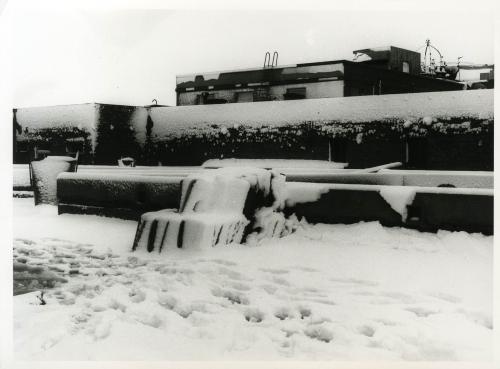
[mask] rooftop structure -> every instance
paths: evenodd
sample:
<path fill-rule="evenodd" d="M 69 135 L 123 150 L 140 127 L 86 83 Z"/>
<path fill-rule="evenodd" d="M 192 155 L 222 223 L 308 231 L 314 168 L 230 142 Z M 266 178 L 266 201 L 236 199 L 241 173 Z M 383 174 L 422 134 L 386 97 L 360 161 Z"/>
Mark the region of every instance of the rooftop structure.
<path fill-rule="evenodd" d="M 459 90 L 464 89 L 466 85 L 453 81 L 420 75 L 420 53 L 391 46 L 386 48 L 355 50 L 356 61 L 340 60 L 324 61 L 283 66 L 265 65 L 259 68 L 176 76 L 177 105 L 193 105 L 303 99 L 402 93 Z"/>

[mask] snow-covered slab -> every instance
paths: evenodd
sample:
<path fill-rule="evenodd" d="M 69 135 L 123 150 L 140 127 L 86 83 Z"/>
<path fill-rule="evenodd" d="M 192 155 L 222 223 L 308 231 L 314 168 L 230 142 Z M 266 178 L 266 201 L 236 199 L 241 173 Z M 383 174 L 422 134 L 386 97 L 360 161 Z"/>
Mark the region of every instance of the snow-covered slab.
<path fill-rule="evenodd" d="M 93 181 L 97 183 L 109 181 L 110 182 L 119 182 L 142 183 L 168 183 L 181 181 L 183 177 L 179 176 L 151 176 L 139 174 L 132 175 L 128 173 L 114 172 L 110 173 L 106 172 L 94 172 L 80 171 L 73 173 L 62 173 L 57 176 L 58 179 L 76 181 Z"/>
<path fill-rule="evenodd" d="M 287 182 L 294 182 L 336 183 L 369 185 L 388 185 L 411 186 L 428 187 L 451 186 L 459 188 L 493 188 L 494 180 L 493 172 L 453 171 L 423 171 L 401 170 L 382 170 L 376 173 L 358 173 L 350 171 L 324 172 L 318 172 L 298 171 L 291 173 L 287 173 Z"/>
<path fill-rule="evenodd" d="M 60 212 L 71 211 L 84 211 L 88 209 L 97 214 L 113 214 L 113 209 L 118 209 L 117 214 L 121 214 L 127 218 L 136 218 L 145 211 L 153 211 L 168 208 L 178 208 L 181 192 L 181 182 L 184 177 L 172 176 L 152 176 L 136 175 L 101 173 L 79 172 L 60 174 L 57 179 L 57 191 Z"/>
<path fill-rule="evenodd" d="M 202 168 L 212 168 L 235 167 L 243 166 L 244 167 L 252 167 L 270 169 L 304 170 L 302 169 L 314 170 L 342 169 L 347 166 L 347 163 L 340 163 L 328 161 L 316 160 L 281 159 L 237 159 L 234 158 L 230 159 L 214 159 L 208 160 L 202 164 Z"/>
<path fill-rule="evenodd" d="M 181 177 L 185 177 L 190 174 L 195 173 L 200 171 L 202 167 L 196 166 L 165 167 L 155 166 L 137 166 L 132 168 L 128 167 L 111 166 L 103 165 L 78 165 L 78 174 L 95 174 L 105 176 L 123 175 L 150 176 L 160 176 Z M 29 164 L 13 164 L 13 187 L 21 189 L 30 187 Z"/>
<path fill-rule="evenodd" d="M 161 210 L 163 211 L 145 213 L 141 218 L 133 245 L 132 250 L 146 250 L 149 252 L 157 252 L 168 251 L 176 248 L 180 248 L 194 250 L 205 250 L 218 245 L 225 245 L 233 242 L 237 243 L 241 242 L 244 230 L 249 222 L 243 214 L 233 213 L 214 212 L 202 213 L 180 213 L 169 210 Z"/>
<path fill-rule="evenodd" d="M 368 191 L 390 191 L 393 186 L 357 184 L 344 184 L 302 183 L 298 182 L 294 183 L 287 183 L 287 196 L 286 201 L 287 207 L 299 203 L 318 201 L 321 195 L 331 190 L 345 190 Z M 408 191 L 425 193 L 444 194 L 461 194 L 472 195 L 493 196 L 494 192 L 494 189 L 478 188 L 460 188 L 438 187 L 431 187 L 405 186 L 404 189 Z"/>
<path fill-rule="evenodd" d="M 14 165 L 12 175 L 13 173 L 13 188 L 16 189 L 25 189 L 30 187 L 31 185 L 30 181 L 29 166 L 28 164 L 24 165 Z"/>
<path fill-rule="evenodd" d="M 398 170 L 386 169 L 379 172 L 380 174 L 401 175 L 403 179 L 403 185 L 408 186 L 417 186 L 430 187 L 444 185 L 451 185 L 455 187 L 466 188 L 493 188 L 494 184 L 494 173 L 485 171 L 444 171 L 422 170 Z"/>

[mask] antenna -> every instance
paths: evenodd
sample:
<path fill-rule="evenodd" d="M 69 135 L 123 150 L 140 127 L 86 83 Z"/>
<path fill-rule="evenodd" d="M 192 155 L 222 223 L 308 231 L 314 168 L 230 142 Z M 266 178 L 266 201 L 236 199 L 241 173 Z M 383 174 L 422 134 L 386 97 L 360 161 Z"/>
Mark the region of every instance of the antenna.
<path fill-rule="evenodd" d="M 441 70 L 443 67 L 443 57 L 439 50 L 431 44 L 431 43 L 430 39 L 426 39 L 425 44 L 425 48 L 423 66 L 423 73 L 435 74 L 436 70 L 436 66 L 435 61 L 432 56 L 432 52 L 433 50 L 437 52 L 440 58 L 439 63 L 439 69 Z M 429 60 L 429 65 L 427 64 L 427 60 Z"/>

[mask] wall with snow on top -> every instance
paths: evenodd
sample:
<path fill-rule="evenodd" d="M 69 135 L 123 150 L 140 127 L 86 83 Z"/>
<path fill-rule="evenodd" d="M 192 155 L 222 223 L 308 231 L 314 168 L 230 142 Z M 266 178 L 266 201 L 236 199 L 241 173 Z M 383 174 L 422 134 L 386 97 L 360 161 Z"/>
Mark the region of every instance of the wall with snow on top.
<path fill-rule="evenodd" d="M 241 124 L 254 126 L 291 124 L 307 121 L 330 121 L 363 122 L 392 119 L 421 119 L 425 117 L 476 117 L 480 119 L 489 119 L 493 117 L 493 90 L 472 90 L 470 91 L 458 91 L 352 97 L 340 98 L 307 99 L 303 100 L 263 102 L 240 104 L 205 105 L 156 108 L 151 110 L 151 117 L 154 123 L 153 133 L 161 136 L 172 133 L 177 129 L 192 128 L 209 124 L 225 125 Z"/>
<path fill-rule="evenodd" d="M 31 140 L 41 131 L 51 129 L 56 129 L 69 131 L 75 129 L 89 134 L 92 147 L 95 145 L 96 135 L 96 126 L 98 114 L 97 109 L 97 104 L 92 103 L 80 104 L 49 106 L 21 108 L 17 109 L 16 118 L 18 123 L 21 127 L 22 133 L 17 135 L 18 141 Z"/>
<path fill-rule="evenodd" d="M 20 108 L 18 109 L 16 114 L 17 122 L 21 125 L 23 130 L 27 128 L 41 129 L 42 128 L 69 127 L 87 128 L 88 129 L 94 128 L 97 115 L 97 104 L 91 103 L 86 104 L 79 104 Z"/>
<path fill-rule="evenodd" d="M 304 217 L 311 223 L 343 223 L 347 224 L 362 221 L 378 221 L 385 226 L 401 226 L 434 232 L 440 229 L 455 230 L 493 234 L 493 188 L 453 188 L 371 185 L 335 184 L 303 183 L 287 183 L 288 196 L 286 201 L 287 213 L 294 213 L 299 217 Z"/>

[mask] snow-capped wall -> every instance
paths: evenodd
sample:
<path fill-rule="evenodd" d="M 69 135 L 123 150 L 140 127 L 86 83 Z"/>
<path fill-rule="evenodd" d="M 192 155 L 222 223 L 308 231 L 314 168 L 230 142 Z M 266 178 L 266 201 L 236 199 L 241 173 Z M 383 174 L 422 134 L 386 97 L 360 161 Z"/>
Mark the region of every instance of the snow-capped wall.
<path fill-rule="evenodd" d="M 81 104 L 50 106 L 21 108 L 17 109 L 16 116 L 17 123 L 19 124 L 22 132 L 16 136 L 18 141 L 29 140 L 45 140 L 49 141 L 53 139 L 53 135 L 64 133 L 70 137 L 81 137 L 85 138 L 90 137 L 90 143 L 91 147 L 95 146 L 96 137 L 97 111 L 97 104 L 90 103 L 88 104 Z"/>
<path fill-rule="evenodd" d="M 91 129 L 95 127 L 96 117 L 97 112 L 96 110 L 97 104 L 91 103 L 87 104 L 81 104 L 65 105 L 19 108 L 16 114 L 17 121 L 21 126 L 24 132 L 25 128 L 32 129 L 66 127 L 74 127 Z"/>
<path fill-rule="evenodd" d="M 310 121 L 329 121 L 362 122 L 379 121 L 391 119 L 421 119 L 427 117 L 435 118 L 442 117 L 475 117 L 481 119 L 491 119 L 493 115 L 493 90 L 471 90 L 469 91 L 457 91 L 348 97 L 349 98 L 331 98 L 234 104 L 206 105 L 170 107 L 162 107 L 151 109 L 151 117 L 154 123 L 153 133 L 160 136 L 178 133 L 177 130 L 199 127 L 209 124 L 225 125 L 232 126 L 236 124 L 241 124 L 253 126 L 272 125 L 285 125 Z"/>
<path fill-rule="evenodd" d="M 355 223 L 361 221 L 378 221 L 384 225 L 391 226 L 401 226 L 418 229 L 424 231 L 436 231 L 440 229 L 457 230 L 472 232 L 482 232 L 486 234 L 493 234 L 493 188 L 461 188 L 439 187 L 398 186 L 350 184 L 288 183 L 287 188 L 288 194 L 286 202 L 287 213 L 293 213 L 314 223 Z"/>

